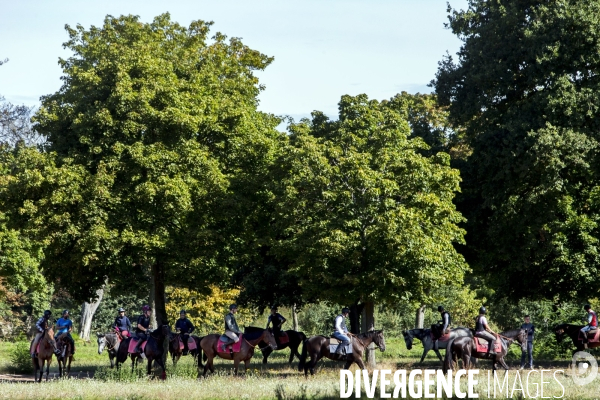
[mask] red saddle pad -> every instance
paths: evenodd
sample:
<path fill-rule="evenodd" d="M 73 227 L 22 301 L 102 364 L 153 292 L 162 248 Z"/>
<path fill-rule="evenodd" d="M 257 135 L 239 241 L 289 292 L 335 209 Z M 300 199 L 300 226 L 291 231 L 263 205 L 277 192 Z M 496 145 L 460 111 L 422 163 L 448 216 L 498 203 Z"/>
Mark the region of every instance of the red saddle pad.
<path fill-rule="evenodd" d="M 134 351 L 139 339 L 132 338 L 129 342 L 128 351 L 129 355 L 130 354 L 134 353 Z M 146 340 L 142 345 L 141 347 L 141 351 L 143 352 L 146 346 L 147 342 Z"/>
<path fill-rule="evenodd" d="M 282 332 L 282 335 L 277 338 L 280 344 L 285 344 L 289 343 L 289 337 L 287 333 L 286 332 Z"/>
<path fill-rule="evenodd" d="M 489 343 L 487 340 L 476 337 L 475 338 L 476 348 L 477 352 L 488 352 Z M 496 353 L 500 353 L 502 350 L 501 343 L 499 339 L 498 338 L 495 342 L 495 349 L 494 349 Z"/>
<path fill-rule="evenodd" d="M 591 343 L 599 342 L 600 340 L 600 328 L 597 328 L 595 334 L 593 338 L 589 338 L 589 335 L 588 338 L 588 342 Z M 581 331 L 580 330 L 578 338 L 579 340 L 583 340 L 583 336 Z"/>
<path fill-rule="evenodd" d="M 439 341 L 443 341 L 445 342 L 449 340 L 450 338 L 450 333 L 449 333 L 442 335 L 439 339 Z M 431 339 L 434 340 L 435 340 L 435 337 L 432 331 L 430 334 Z"/>
<path fill-rule="evenodd" d="M 233 344 L 229 344 L 226 346 L 227 350 L 226 352 L 230 352 L 230 348 L 232 348 L 234 353 L 239 352 L 241 348 L 241 344 L 243 339 L 243 335 L 239 335 L 239 340 L 238 342 Z M 219 338 L 217 345 L 217 352 L 223 353 L 223 342 Z"/>

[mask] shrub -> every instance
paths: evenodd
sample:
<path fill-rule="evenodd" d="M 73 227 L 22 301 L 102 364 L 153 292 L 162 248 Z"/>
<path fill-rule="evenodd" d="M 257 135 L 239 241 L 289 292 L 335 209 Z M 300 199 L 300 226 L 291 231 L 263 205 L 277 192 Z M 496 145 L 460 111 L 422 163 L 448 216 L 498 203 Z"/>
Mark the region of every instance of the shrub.
<path fill-rule="evenodd" d="M 33 372 L 33 366 L 32 359 L 30 355 L 30 346 L 28 342 L 22 341 L 18 341 L 13 348 L 10 350 L 9 355 L 11 366 L 14 371 L 18 373 L 29 373 Z"/>

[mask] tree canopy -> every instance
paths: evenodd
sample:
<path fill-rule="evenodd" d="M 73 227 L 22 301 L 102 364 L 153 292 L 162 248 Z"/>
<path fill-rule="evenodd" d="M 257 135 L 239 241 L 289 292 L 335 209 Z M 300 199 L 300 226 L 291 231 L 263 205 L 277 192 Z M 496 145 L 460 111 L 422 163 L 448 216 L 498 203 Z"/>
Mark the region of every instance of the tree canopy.
<path fill-rule="evenodd" d="M 583 298 L 600 289 L 598 244 L 600 211 L 598 178 L 599 102 L 600 1 L 493 1 L 471 0 L 467 10 L 451 10 L 449 27 L 463 42 L 456 61 L 450 56 L 441 62 L 433 84 L 441 104 L 448 107 L 450 122 L 465 129 L 464 137 L 472 152 L 461 169 L 464 195 L 460 199 L 460 208 L 468 220 L 466 257 L 470 264 L 502 295 L 540 297 Z"/>

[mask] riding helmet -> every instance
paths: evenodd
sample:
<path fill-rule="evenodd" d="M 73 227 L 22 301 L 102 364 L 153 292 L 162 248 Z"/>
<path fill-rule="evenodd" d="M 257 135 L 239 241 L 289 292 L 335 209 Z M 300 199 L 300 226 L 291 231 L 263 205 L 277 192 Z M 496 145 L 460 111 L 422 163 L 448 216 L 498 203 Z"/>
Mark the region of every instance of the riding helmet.
<path fill-rule="evenodd" d="M 180 316 L 182 314 L 187 314 L 186 311 L 187 310 L 181 310 L 180 312 Z"/>
<path fill-rule="evenodd" d="M 49 310 L 45 310 L 44 312 L 44 316 L 48 316 L 48 317 L 52 315 L 51 311 Z"/>
<path fill-rule="evenodd" d="M 588 311 L 589 310 L 591 309 L 591 305 L 590 304 L 586 304 L 585 306 L 584 304 L 584 310 Z"/>
<path fill-rule="evenodd" d="M 479 309 L 479 313 L 482 314 L 486 314 L 486 308 L 483 306 Z"/>
<path fill-rule="evenodd" d="M 444 311 L 444 307 L 441 305 L 439 305 L 437 309 L 439 311 L 437 312 L 441 312 Z"/>
<path fill-rule="evenodd" d="M 119 314 L 121 312 L 125 312 L 125 308 L 124 310 L 121 306 L 118 310 Z"/>
<path fill-rule="evenodd" d="M 150 310 L 150 306 L 146 305 L 145 304 L 142 308 L 142 311 L 148 311 Z"/>
<path fill-rule="evenodd" d="M 63 309 L 62 315 L 69 314 L 69 310 L 65 309 L 64 311 Z"/>
<path fill-rule="evenodd" d="M 232 304 L 229 306 L 229 310 L 237 309 L 238 308 L 237 304 Z"/>
<path fill-rule="evenodd" d="M 276 305 L 272 305 L 270 309 L 276 311 L 278 310 L 278 307 Z"/>
<path fill-rule="evenodd" d="M 345 306 L 342 310 L 342 314 L 346 313 L 350 313 L 350 309 L 346 307 Z"/>

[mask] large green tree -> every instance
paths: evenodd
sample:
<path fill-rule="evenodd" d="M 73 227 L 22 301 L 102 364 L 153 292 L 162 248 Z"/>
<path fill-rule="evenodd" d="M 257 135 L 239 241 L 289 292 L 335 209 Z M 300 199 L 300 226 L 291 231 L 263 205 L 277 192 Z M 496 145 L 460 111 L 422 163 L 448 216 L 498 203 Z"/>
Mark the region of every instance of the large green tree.
<path fill-rule="evenodd" d="M 600 1 L 471 0 L 466 11 L 451 10 L 449 27 L 463 42 L 456 61 L 450 56 L 442 61 L 433 84 L 441 104 L 449 107 L 451 123 L 464 128 L 464 139 L 472 151 L 461 170 L 464 181 L 460 207 L 468 219 L 465 256 L 470 263 L 502 295 L 541 297 L 583 298 L 599 290 L 599 238 L 600 199 L 598 147 L 600 107 Z"/>
<path fill-rule="evenodd" d="M 328 300 L 342 304 L 353 303 L 357 299 L 370 304 L 403 301 L 425 302 L 435 298 L 435 287 L 461 281 L 468 266 L 454 248 L 454 243 L 462 243 L 464 231 L 456 225 L 463 220 L 452 202 L 460 181 L 458 171 L 449 167 L 450 156 L 441 152 L 427 158 L 420 152 L 428 148 L 421 138 L 409 138 L 411 130 L 396 100 L 378 102 L 361 95 L 356 97 L 343 96 L 339 104 L 339 120 L 332 121 L 319 112 L 313 113 L 313 118 L 290 126 L 290 142 L 273 168 L 272 188 L 274 213 L 272 220 L 277 236 L 273 238 L 271 254 L 291 261 L 289 270 L 298 276 L 305 296 L 312 299 Z"/>
<path fill-rule="evenodd" d="M 40 241 L 45 237 L 44 271 L 80 299 L 91 298 L 106 276 L 120 284 L 135 284 L 149 274 L 158 318 L 166 320 L 164 288 L 167 283 L 201 290 L 210 282 L 227 282 L 234 253 L 244 245 L 239 233 L 245 225 L 255 175 L 268 163 L 279 137 L 274 128 L 279 122 L 277 118 L 257 111 L 257 97 L 262 88 L 253 72 L 265 68 L 272 59 L 246 46 L 237 38 L 229 39 L 218 33 L 209 41 L 210 22 L 193 21 L 188 28 L 171 21 L 167 13 L 146 24 L 133 16 L 107 17 L 102 27 L 67 27 L 70 38 L 65 47 L 74 52 L 70 58 L 60 60 L 64 84 L 58 92 L 42 98 L 42 106 L 35 116 L 36 129 L 47 138 L 46 153 L 39 154 L 41 166 L 18 165 L 25 152 L 17 153 L 11 174 L 14 187 L 4 190 L 11 193 L 20 184 L 22 196 L 13 200 L 30 207 L 31 217 L 20 221 L 25 228 L 36 221 L 35 233 Z M 33 174 L 40 178 L 40 183 L 26 183 Z"/>

